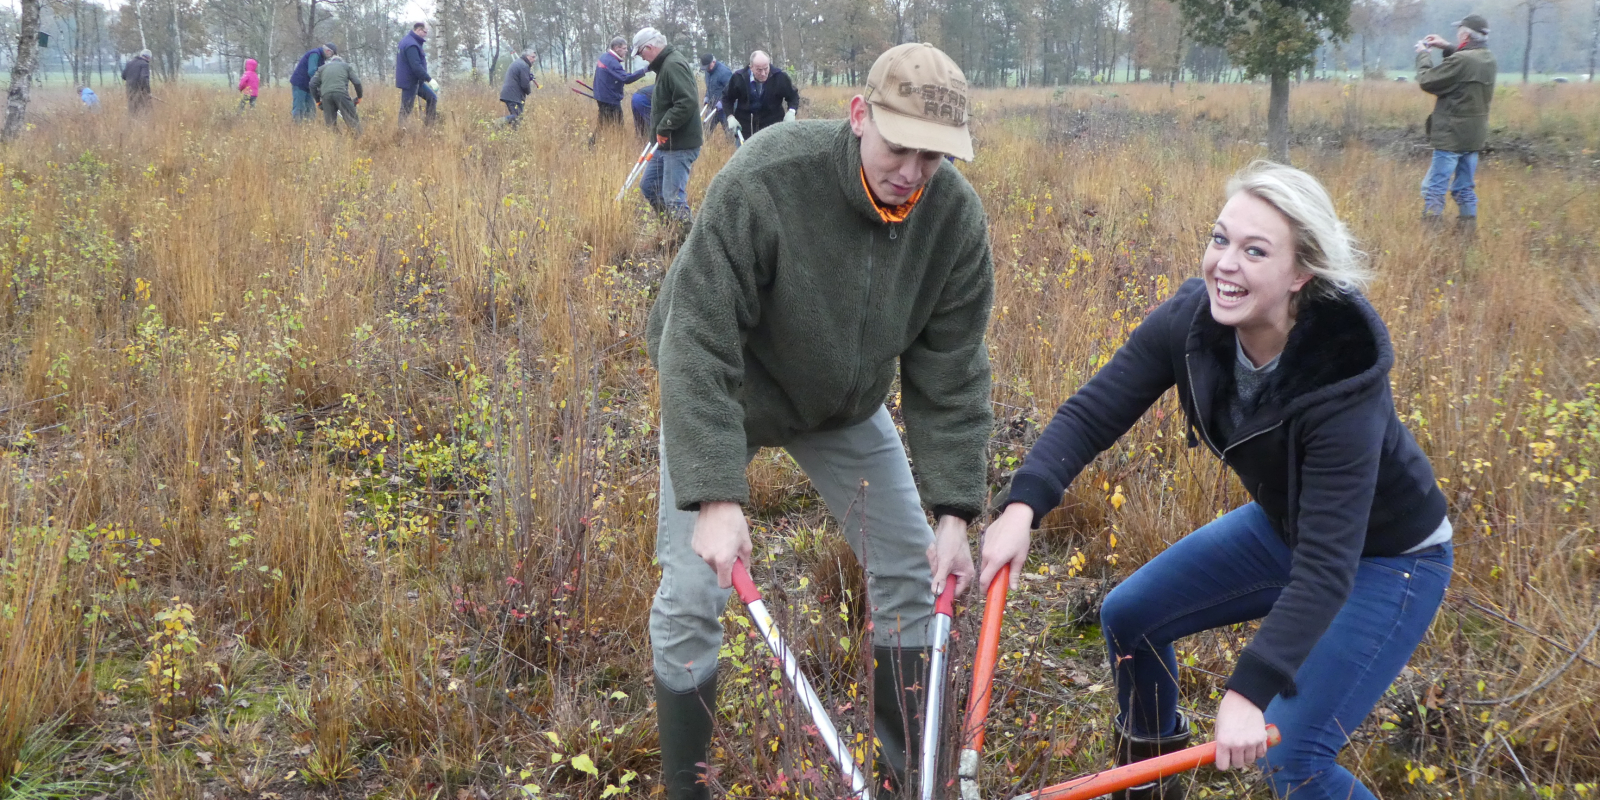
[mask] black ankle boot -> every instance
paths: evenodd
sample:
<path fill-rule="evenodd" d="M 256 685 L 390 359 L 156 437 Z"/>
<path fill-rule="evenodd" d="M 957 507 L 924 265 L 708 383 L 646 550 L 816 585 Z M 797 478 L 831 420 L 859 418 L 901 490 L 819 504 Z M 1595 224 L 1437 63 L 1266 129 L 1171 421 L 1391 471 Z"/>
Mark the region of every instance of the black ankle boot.
<path fill-rule="evenodd" d="M 1455 232 L 1458 237 L 1466 241 L 1472 241 L 1476 239 L 1477 233 L 1477 220 L 1476 216 L 1461 216 L 1456 219 Z"/>
<path fill-rule="evenodd" d="M 908 648 L 874 647 L 874 731 L 879 743 L 876 764 L 875 796 L 880 800 L 900 797 L 902 789 L 908 785 L 908 765 L 920 757 L 923 726 L 923 702 L 926 692 L 925 681 L 930 648 Z"/>
<path fill-rule="evenodd" d="M 1188 719 L 1180 712 L 1178 716 L 1178 733 L 1163 737 L 1153 738 L 1138 737 L 1128 732 L 1121 723 L 1114 723 L 1114 742 L 1116 765 L 1122 766 L 1180 750 L 1189 746 L 1193 734 Z M 1187 789 L 1187 777 L 1183 774 L 1178 774 L 1111 794 L 1112 800 L 1184 800 Z"/>
<path fill-rule="evenodd" d="M 713 727 L 712 713 L 716 706 L 717 676 L 714 674 L 696 689 L 681 693 L 667 689 L 658 674 L 655 681 L 658 725 L 662 763 L 663 783 L 667 800 L 710 800 L 710 789 L 705 776 Z"/>

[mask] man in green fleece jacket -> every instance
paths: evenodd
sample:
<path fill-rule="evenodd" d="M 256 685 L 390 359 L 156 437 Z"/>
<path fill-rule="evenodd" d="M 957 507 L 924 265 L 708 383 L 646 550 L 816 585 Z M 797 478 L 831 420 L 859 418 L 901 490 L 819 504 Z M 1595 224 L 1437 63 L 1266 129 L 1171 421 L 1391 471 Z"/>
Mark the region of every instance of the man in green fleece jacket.
<path fill-rule="evenodd" d="M 976 193 L 945 156 L 971 160 L 966 81 L 958 66 L 932 45 L 912 43 L 889 49 L 873 65 L 865 94 L 851 100 L 849 121 L 805 121 L 778 126 L 747 142 L 710 184 L 701 215 L 664 279 L 647 331 L 650 354 L 659 371 L 662 439 L 657 550 L 663 574 L 650 620 L 665 786 L 670 800 L 708 797 L 700 766 L 708 761 L 722 627 L 734 560 L 750 558 L 746 465 L 761 447 L 785 447 L 824 499 L 867 573 L 875 658 L 874 685 L 879 790 L 906 785 L 906 755 L 919 749 L 921 689 L 935 591 L 953 574 L 963 592 L 975 575 L 966 529 L 985 501 L 985 446 L 991 429 L 990 370 L 984 338 L 993 294 L 993 270 L 984 212 Z M 920 492 L 886 403 L 897 369 L 906 437 L 920 480 Z"/>
<path fill-rule="evenodd" d="M 649 69 L 657 74 L 650 105 L 651 115 L 650 129 L 658 145 L 657 152 L 647 164 L 640 181 L 641 192 L 654 210 L 684 224 L 690 221 L 687 188 L 692 167 L 698 157 L 703 141 L 698 86 L 689 59 L 654 28 L 647 27 L 635 34 L 634 43 L 636 54 L 649 63 Z"/>
<path fill-rule="evenodd" d="M 1484 17 L 1472 13 L 1456 23 L 1457 42 L 1454 47 L 1441 37 L 1431 34 L 1416 44 L 1416 79 L 1420 88 L 1437 97 L 1426 127 L 1434 151 L 1431 165 L 1421 187 L 1424 200 L 1423 223 L 1425 228 L 1441 228 L 1447 190 L 1455 198 L 1458 209 L 1457 232 L 1468 237 L 1475 235 L 1478 203 L 1475 188 L 1475 173 L 1480 151 L 1485 147 L 1489 128 L 1488 116 L 1497 74 L 1497 62 L 1487 46 L 1489 27 Z M 1434 63 L 1431 49 L 1439 49 L 1443 56 L 1439 65 Z"/>

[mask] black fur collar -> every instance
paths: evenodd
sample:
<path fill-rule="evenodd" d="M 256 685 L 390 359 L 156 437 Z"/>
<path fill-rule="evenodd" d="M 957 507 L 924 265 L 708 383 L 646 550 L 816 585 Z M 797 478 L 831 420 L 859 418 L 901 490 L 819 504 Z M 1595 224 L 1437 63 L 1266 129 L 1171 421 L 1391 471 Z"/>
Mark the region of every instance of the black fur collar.
<path fill-rule="evenodd" d="M 1364 297 L 1357 293 L 1342 293 L 1335 296 L 1305 301 L 1292 328 L 1277 368 L 1258 399 L 1258 406 L 1298 407 L 1336 396 L 1345 396 L 1365 390 L 1385 379 L 1394 359 L 1385 325 Z M 1215 322 L 1209 312 L 1209 299 L 1203 294 L 1194 322 L 1193 341 L 1212 354 L 1223 367 L 1218 376 L 1219 395 L 1230 394 L 1236 349 L 1234 329 Z"/>

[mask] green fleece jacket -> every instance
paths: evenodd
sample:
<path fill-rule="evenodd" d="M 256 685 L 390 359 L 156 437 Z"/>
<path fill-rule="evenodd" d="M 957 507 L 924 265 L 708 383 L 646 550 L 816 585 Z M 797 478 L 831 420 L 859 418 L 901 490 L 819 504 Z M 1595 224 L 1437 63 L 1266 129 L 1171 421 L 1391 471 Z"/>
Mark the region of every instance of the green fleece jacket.
<path fill-rule="evenodd" d="M 924 504 L 935 513 L 974 518 L 985 500 L 985 448 L 991 430 L 990 373 L 985 336 L 993 295 L 993 268 L 984 211 L 974 190 L 952 165 L 942 164 L 903 223 L 883 223 L 863 184 L 859 142 L 845 121 L 801 121 L 771 128 L 748 140 L 711 183 L 691 233 L 667 272 L 648 324 L 648 347 L 659 374 L 665 452 L 678 505 L 686 511 L 710 501 L 747 502 L 745 469 L 748 446 L 781 446 L 803 433 L 840 428 L 865 421 L 884 404 L 899 366 L 903 418 Z"/>
<path fill-rule="evenodd" d="M 352 66 L 346 62 L 339 56 L 334 56 L 322 65 L 312 77 L 310 86 L 313 97 L 319 101 L 324 95 L 339 94 L 348 94 L 349 86 L 353 85 L 355 89 L 355 98 L 363 98 L 363 87 Z"/>
<path fill-rule="evenodd" d="M 1475 44 L 1458 48 L 1444 48 L 1442 61 L 1435 67 L 1430 50 L 1418 53 L 1416 60 L 1418 86 L 1425 91 L 1437 96 L 1434 109 L 1426 124 L 1430 142 L 1435 149 L 1458 152 L 1480 151 L 1485 147 L 1489 130 L 1488 116 L 1497 74 L 1496 60 L 1487 48 Z"/>
<path fill-rule="evenodd" d="M 702 126 L 699 117 L 700 112 L 699 91 L 694 69 L 686 56 L 673 45 L 666 45 L 648 68 L 658 74 L 651 98 L 651 130 L 655 135 L 667 137 L 667 141 L 659 148 L 664 151 L 688 150 L 701 147 L 703 143 Z"/>

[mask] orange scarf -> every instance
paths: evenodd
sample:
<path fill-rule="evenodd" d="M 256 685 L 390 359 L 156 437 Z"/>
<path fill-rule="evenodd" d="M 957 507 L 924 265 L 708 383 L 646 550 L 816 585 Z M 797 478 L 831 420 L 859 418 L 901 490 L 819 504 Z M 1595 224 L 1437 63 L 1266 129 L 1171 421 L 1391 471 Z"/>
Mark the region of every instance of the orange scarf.
<path fill-rule="evenodd" d="M 871 190 L 863 168 L 860 173 L 863 188 L 884 223 L 899 223 L 904 222 L 924 192 L 926 185 L 918 189 L 905 203 L 894 206 L 887 206 L 879 202 Z"/>

